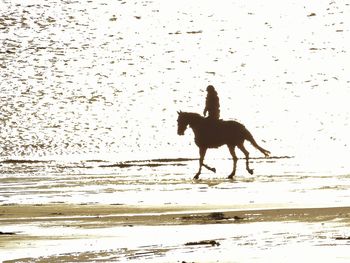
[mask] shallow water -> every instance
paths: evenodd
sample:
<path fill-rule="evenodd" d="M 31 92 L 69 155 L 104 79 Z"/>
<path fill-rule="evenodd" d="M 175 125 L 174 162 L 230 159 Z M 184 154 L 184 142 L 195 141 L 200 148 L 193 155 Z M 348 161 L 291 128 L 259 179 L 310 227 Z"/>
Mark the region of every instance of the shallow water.
<path fill-rule="evenodd" d="M 212 166 L 216 166 L 217 174 L 204 170 L 199 180 L 192 179 L 197 169 L 198 161 L 189 159 L 148 160 L 119 163 L 113 163 L 105 161 L 91 161 L 67 163 L 54 161 L 40 162 L 21 162 L 9 161 L 1 163 L 2 173 L 0 180 L 0 205 L 19 204 L 51 204 L 58 203 L 91 204 L 148 205 L 152 206 L 165 205 L 232 205 L 232 208 L 245 207 L 262 207 L 291 206 L 298 207 L 307 206 L 346 206 L 349 198 L 350 174 L 331 174 L 327 171 L 307 172 L 299 169 L 293 158 L 271 158 L 269 159 L 252 159 L 250 166 L 255 169 L 255 175 L 249 175 L 244 168 L 244 160 L 238 160 L 237 176 L 232 180 L 226 179 L 231 170 L 232 160 L 226 159 L 207 160 Z"/>

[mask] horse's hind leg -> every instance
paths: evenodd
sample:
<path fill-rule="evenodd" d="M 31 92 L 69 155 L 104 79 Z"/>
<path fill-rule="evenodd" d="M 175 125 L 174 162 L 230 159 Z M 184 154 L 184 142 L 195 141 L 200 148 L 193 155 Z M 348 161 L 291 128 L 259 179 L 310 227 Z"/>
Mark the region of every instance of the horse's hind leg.
<path fill-rule="evenodd" d="M 235 177 L 236 167 L 237 161 L 238 159 L 235 153 L 235 146 L 228 146 L 230 152 L 233 159 L 233 169 L 232 173 L 228 176 L 228 179 L 232 179 L 233 177 L 234 175 Z"/>
<path fill-rule="evenodd" d="M 238 144 L 238 148 L 245 154 L 246 160 L 246 170 L 250 173 L 248 174 L 253 174 L 253 169 L 250 169 L 249 166 L 249 153 L 245 148 L 243 144 L 243 143 L 239 145 Z"/>
<path fill-rule="evenodd" d="M 199 169 L 197 173 L 194 177 L 193 179 L 198 179 L 200 174 L 201 174 L 201 169 L 203 165 L 204 159 L 207 149 L 208 148 L 199 148 L 200 155 L 199 164 Z"/>

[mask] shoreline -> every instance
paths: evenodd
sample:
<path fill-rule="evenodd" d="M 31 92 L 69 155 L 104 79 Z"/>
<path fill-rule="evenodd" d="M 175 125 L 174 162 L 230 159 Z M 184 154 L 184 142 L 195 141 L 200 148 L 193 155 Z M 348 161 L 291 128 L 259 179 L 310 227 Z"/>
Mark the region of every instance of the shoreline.
<path fill-rule="evenodd" d="M 317 221 L 337 219 L 350 219 L 350 206 L 312 207 L 274 207 L 270 208 L 246 207 L 233 208 L 229 206 L 211 206 L 207 205 L 197 206 L 134 206 L 112 205 L 80 205 L 61 204 L 57 205 L 10 205 L 0 206 L 0 220 L 1 224 L 14 224 L 18 223 L 48 221 L 52 222 L 65 221 L 80 221 L 95 222 L 100 225 L 107 224 L 112 222 L 120 225 L 132 223 L 138 225 L 165 225 L 169 224 L 176 225 L 199 223 L 214 223 L 217 221 L 226 222 L 235 221 L 239 218 L 240 223 L 244 222 L 281 221 L 297 220 L 302 221 Z"/>

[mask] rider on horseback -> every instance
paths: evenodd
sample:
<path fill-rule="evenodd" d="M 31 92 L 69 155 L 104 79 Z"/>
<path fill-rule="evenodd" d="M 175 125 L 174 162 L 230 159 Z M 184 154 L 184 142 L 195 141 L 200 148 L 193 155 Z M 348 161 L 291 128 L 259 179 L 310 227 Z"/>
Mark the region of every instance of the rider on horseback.
<path fill-rule="evenodd" d="M 212 85 L 209 85 L 207 88 L 207 93 L 205 109 L 204 110 L 203 114 L 205 117 L 208 111 L 208 119 L 217 120 L 219 119 L 220 115 L 220 107 L 219 98 L 217 93 L 215 89 Z"/>

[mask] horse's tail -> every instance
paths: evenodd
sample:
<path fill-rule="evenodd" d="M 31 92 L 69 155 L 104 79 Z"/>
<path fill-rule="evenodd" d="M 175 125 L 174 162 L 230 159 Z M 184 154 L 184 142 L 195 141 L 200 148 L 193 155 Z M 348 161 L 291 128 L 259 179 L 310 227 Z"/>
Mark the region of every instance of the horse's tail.
<path fill-rule="evenodd" d="M 256 148 L 266 156 L 264 157 L 268 157 L 270 155 L 270 151 L 267 150 L 258 145 L 257 143 L 250 132 L 247 129 L 247 134 L 246 139 Z"/>

